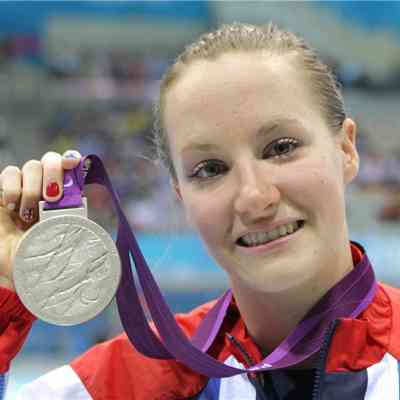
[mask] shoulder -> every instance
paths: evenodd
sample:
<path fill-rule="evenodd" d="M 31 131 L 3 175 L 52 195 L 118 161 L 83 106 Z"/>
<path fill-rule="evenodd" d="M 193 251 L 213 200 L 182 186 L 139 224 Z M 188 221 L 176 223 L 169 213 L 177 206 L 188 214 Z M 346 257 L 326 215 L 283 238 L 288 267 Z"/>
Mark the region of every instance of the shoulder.
<path fill-rule="evenodd" d="M 379 283 L 379 286 L 382 292 L 382 296 L 385 296 L 386 300 L 388 304 L 388 313 L 390 314 L 391 322 L 390 338 L 389 339 L 388 351 L 394 356 L 398 359 L 400 359 L 400 289 L 393 287 L 383 283 Z"/>
<path fill-rule="evenodd" d="M 400 308 L 400 289 L 398 288 L 393 287 L 387 284 L 380 282 L 379 283 L 379 287 L 383 290 L 390 300 L 393 306 L 396 307 Z"/>
<path fill-rule="evenodd" d="M 365 369 L 379 363 L 384 357 L 388 353 L 398 361 L 400 357 L 400 290 L 378 282 L 377 290 L 373 300 L 365 310 L 356 318 L 343 318 L 338 325 L 332 338 L 327 363 L 327 372 L 349 371 L 353 371 Z"/>
<path fill-rule="evenodd" d="M 214 300 L 203 304 L 195 308 L 187 313 L 179 313 L 175 314 L 175 318 L 181 328 L 188 337 L 192 336 L 198 326 L 207 313 L 215 304 L 217 300 Z"/>
<path fill-rule="evenodd" d="M 160 360 L 147 357 L 136 351 L 125 333 L 110 340 L 95 346 L 79 357 L 71 362 L 71 366 L 93 398 L 97 400 L 116 398 L 132 398 L 139 400 L 163 398 L 168 399 L 189 397 L 194 395 L 200 391 L 206 383 L 207 379 L 193 372 L 175 360 Z M 212 301 L 201 306 L 188 313 L 175 315 L 177 322 L 188 337 L 192 335 L 207 312 L 216 301 Z"/>

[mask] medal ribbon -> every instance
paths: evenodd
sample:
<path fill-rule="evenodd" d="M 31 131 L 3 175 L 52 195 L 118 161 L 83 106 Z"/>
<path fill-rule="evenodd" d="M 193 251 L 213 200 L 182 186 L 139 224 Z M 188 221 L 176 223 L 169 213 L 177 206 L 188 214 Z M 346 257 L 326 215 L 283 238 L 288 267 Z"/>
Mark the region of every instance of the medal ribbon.
<path fill-rule="evenodd" d="M 236 368 L 223 364 L 206 353 L 212 344 L 220 329 L 232 298 L 232 293 L 229 289 L 215 304 L 202 321 L 195 334 L 191 339 L 187 338 L 177 323 L 148 267 L 121 207 L 119 198 L 112 185 L 101 159 L 95 155 L 85 157 L 91 161 L 90 170 L 84 171 L 84 158 L 78 167 L 70 171 L 65 171 L 64 180 L 64 197 L 57 203 L 47 203 L 45 208 L 67 208 L 81 205 L 81 194 L 84 184 L 96 183 L 105 186 L 110 193 L 119 221 L 116 244 L 120 255 L 122 267 L 122 277 L 116 296 L 121 322 L 129 339 L 136 349 L 146 356 L 161 359 L 176 359 L 194 371 L 209 377 L 227 377 L 248 372 L 260 371 L 283 368 L 299 363 L 320 350 L 325 333 L 331 322 L 339 318 L 355 318 L 370 304 L 376 292 L 377 284 L 372 267 L 365 253 L 360 261 L 345 277 L 326 293 L 279 346 L 263 360 L 250 368 Z M 140 301 L 131 267 L 131 259 L 133 259 L 139 281 L 153 321 L 159 335 L 150 327 Z"/>

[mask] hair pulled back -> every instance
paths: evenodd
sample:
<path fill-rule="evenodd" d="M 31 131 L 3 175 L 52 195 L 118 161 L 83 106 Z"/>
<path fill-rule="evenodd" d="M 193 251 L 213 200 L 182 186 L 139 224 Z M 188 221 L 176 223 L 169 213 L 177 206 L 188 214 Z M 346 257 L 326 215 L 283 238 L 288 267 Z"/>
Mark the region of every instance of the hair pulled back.
<path fill-rule="evenodd" d="M 167 133 L 164 126 L 163 113 L 167 90 L 176 82 L 183 70 L 193 62 L 197 60 L 214 60 L 219 56 L 227 52 L 260 51 L 265 51 L 272 56 L 277 55 L 282 56 L 286 55 L 301 68 L 319 105 L 328 127 L 335 133 L 339 132 L 345 117 L 344 103 L 339 84 L 327 65 L 320 60 L 316 53 L 303 39 L 288 31 L 282 30 L 272 23 L 265 25 L 254 25 L 236 22 L 228 25 L 222 25 L 219 29 L 201 35 L 198 40 L 187 46 L 165 73 L 162 78 L 160 86 L 160 93 L 158 101 L 154 107 L 155 120 L 153 134 L 153 140 L 156 150 L 157 160 L 168 169 L 172 178 L 176 181 L 176 175 L 169 147 Z"/>

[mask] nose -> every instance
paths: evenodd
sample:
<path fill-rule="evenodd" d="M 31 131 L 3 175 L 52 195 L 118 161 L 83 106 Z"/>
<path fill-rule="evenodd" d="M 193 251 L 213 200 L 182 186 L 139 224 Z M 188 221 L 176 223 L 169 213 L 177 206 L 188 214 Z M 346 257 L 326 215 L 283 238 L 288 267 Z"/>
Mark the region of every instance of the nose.
<path fill-rule="evenodd" d="M 260 219 L 269 218 L 275 214 L 280 200 L 281 195 L 279 189 L 273 181 L 272 177 L 267 175 L 266 171 L 260 171 L 255 168 L 250 166 L 240 172 L 240 178 L 238 181 L 238 189 L 236 198 L 234 202 L 235 211 L 246 225 L 253 223 Z"/>

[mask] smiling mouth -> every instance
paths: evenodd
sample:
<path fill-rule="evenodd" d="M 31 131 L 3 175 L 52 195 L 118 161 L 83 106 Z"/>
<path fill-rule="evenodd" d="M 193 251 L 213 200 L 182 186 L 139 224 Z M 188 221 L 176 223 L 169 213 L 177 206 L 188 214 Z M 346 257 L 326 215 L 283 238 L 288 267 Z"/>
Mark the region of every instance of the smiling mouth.
<path fill-rule="evenodd" d="M 282 234 L 281 232 L 277 233 L 280 230 L 276 230 L 275 234 L 270 235 L 266 233 L 259 233 L 251 237 L 251 239 L 244 240 L 243 237 L 239 238 L 236 243 L 238 246 L 245 247 L 256 247 L 267 243 L 272 242 L 286 236 L 289 236 L 293 234 L 304 227 L 305 221 L 303 220 L 296 221 L 297 227 L 295 227 L 291 233 L 287 231 Z"/>

